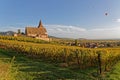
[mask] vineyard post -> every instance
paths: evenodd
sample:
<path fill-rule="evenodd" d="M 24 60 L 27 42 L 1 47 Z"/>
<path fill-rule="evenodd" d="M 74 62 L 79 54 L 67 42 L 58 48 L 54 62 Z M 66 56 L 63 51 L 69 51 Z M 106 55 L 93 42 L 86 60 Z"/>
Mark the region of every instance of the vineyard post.
<path fill-rule="evenodd" d="M 64 61 L 63 62 L 67 63 L 67 59 L 68 49 L 66 48 L 64 48 Z"/>
<path fill-rule="evenodd" d="M 100 75 L 102 72 L 101 61 L 101 52 L 98 52 L 98 69 L 100 71 L 98 71 Z"/>
<path fill-rule="evenodd" d="M 80 64 L 79 57 L 79 52 L 77 48 L 76 50 L 76 54 L 77 62 L 78 66 Z"/>

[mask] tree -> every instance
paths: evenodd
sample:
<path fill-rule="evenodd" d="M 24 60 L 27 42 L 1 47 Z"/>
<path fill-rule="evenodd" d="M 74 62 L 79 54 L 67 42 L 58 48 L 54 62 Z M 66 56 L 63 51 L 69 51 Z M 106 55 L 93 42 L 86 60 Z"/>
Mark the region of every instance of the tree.
<path fill-rule="evenodd" d="M 21 30 L 19 28 L 18 30 L 18 34 L 21 34 Z"/>
<path fill-rule="evenodd" d="M 75 42 L 75 46 L 78 46 L 78 40 L 76 38 Z"/>

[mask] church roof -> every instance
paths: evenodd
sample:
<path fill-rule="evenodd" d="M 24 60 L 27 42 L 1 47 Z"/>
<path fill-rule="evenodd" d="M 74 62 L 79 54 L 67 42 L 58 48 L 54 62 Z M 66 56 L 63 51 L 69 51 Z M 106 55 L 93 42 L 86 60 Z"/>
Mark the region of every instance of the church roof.
<path fill-rule="evenodd" d="M 43 26 L 41 20 L 40 21 L 38 27 L 39 28 L 31 27 L 26 27 L 26 33 L 29 34 L 38 34 L 36 35 L 42 34 L 46 34 L 47 32 L 47 31 Z"/>
<path fill-rule="evenodd" d="M 40 30 L 39 32 L 38 28 L 30 27 L 26 27 L 26 30 L 27 34 L 40 34 Z"/>
<path fill-rule="evenodd" d="M 43 27 L 41 19 L 38 26 L 38 28 Z"/>

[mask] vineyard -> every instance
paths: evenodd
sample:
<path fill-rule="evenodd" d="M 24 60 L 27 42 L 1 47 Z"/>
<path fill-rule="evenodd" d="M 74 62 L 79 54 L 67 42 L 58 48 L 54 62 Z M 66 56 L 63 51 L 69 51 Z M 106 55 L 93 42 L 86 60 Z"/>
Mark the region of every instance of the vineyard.
<path fill-rule="evenodd" d="M 42 40 L 29 37 L 22 36 L 24 37 L 20 36 L 19 37 L 9 36 L 1 36 L 0 34 L 0 39 L 5 40 L 11 40 L 23 42 L 27 42 L 38 43 L 49 43 L 46 41 Z"/>
<path fill-rule="evenodd" d="M 114 64 L 115 65 L 120 59 L 120 49 L 118 48 L 98 48 L 96 49 L 84 48 L 69 46 L 64 46 L 48 44 L 38 44 L 33 42 L 29 42 L 23 41 L 22 42 L 18 40 L 8 40 L 8 38 L 6 39 L 0 39 L 0 48 L 2 48 L 6 50 L 10 49 L 16 51 L 19 55 L 19 53 L 27 56 L 33 58 L 35 58 L 43 60 L 48 61 L 59 64 L 63 64 L 60 66 L 65 67 L 69 66 L 73 67 L 75 66 L 80 69 L 85 69 L 91 67 L 95 67 L 97 69 L 98 73 L 99 74 L 103 73 L 102 72 L 110 70 Z"/>

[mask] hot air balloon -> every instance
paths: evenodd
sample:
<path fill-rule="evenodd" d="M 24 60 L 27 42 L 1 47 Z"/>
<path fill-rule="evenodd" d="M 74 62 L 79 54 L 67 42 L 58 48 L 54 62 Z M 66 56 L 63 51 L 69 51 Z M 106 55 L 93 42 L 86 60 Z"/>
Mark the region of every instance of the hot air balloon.
<path fill-rule="evenodd" d="M 108 14 L 109 13 L 105 13 L 106 17 Z"/>

